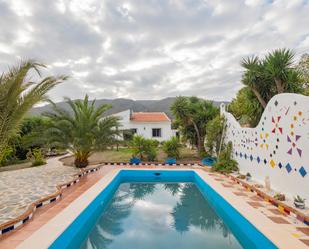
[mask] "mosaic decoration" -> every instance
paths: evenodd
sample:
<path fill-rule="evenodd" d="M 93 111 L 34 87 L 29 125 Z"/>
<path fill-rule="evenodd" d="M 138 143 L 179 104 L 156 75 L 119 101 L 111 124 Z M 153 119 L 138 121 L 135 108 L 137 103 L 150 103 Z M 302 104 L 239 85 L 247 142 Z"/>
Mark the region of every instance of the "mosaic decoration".
<path fill-rule="evenodd" d="M 263 184 L 266 176 L 270 177 L 272 187 L 291 196 L 300 195 L 309 201 L 309 115 L 309 97 L 295 94 L 281 94 L 273 97 L 269 102 L 256 128 L 242 128 L 233 115 L 225 111 L 225 106 L 221 104 L 221 112 L 226 118 L 228 126 L 226 133 L 226 141 L 232 141 L 233 145 L 233 155 L 238 162 L 241 173 L 249 173 Z"/>
<path fill-rule="evenodd" d="M 294 137 L 287 135 L 287 140 L 289 144 L 290 142 L 291 146 L 287 152 L 288 154 L 292 155 L 293 153 L 293 151 L 297 151 L 298 154 L 301 158 L 302 152 L 302 150 L 301 149 L 297 147 L 297 141 L 302 137 L 299 135 L 297 135 Z"/>
<path fill-rule="evenodd" d="M 274 128 L 272 129 L 272 133 L 276 133 L 277 132 L 281 134 L 282 134 L 282 132 L 283 128 L 278 125 L 280 125 L 279 123 L 281 119 L 281 116 L 277 116 L 279 117 L 272 117 L 272 123 L 274 124 Z"/>

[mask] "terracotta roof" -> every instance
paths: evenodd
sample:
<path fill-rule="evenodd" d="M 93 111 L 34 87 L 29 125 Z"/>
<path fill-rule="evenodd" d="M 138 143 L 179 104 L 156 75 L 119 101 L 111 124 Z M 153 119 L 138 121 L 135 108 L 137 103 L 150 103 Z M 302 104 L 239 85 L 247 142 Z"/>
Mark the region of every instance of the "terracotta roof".
<path fill-rule="evenodd" d="M 165 122 L 170 121 L 170 120 L 167 115 L 163 112 L 133 112 L 131 116 L 131 121 L 140 122 Z"/>

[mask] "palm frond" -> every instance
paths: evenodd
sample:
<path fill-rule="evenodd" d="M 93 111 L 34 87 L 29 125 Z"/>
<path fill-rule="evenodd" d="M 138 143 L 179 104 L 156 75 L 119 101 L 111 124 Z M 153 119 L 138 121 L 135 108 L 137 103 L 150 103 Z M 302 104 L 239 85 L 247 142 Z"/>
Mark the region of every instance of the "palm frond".
<path fill-rule="evenodd" d="M 46 93 L 68 78 L 65 76 L 60 76 L 56 77 L 52 76 L 47 77 L 38 82 L 30 81 L 30 75 L 33 70 L 39 77 L 41 75 L 40 69 L 46 66 L 33 60 L 25 60 L 27 61 L 22 61 L 16 66 L 12 67 L 6 72 L 1 75 L 0 80 L 0 155 L 2 148 L 4 148 L 11 137 L 19 131 L 21 122 L 29 110 L 38 102 L 46 100 L 47 98 Z"/>

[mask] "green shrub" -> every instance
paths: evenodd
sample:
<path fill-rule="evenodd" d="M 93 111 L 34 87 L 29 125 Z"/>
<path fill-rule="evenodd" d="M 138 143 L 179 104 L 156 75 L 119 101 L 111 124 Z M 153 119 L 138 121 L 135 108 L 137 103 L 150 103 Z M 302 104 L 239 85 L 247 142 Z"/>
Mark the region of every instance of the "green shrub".
<path fill-rule="evenodd" d="M 139 135 L 135 135 L 132 140 L 130 144 L 131 149 L 132 147 L 133 152 L 133 156 L 136 157 L 140 158 L 142 160 L 147 159 L 145 160 L 151 161 L 155 161 L 157 154 L 157 148 L 159 144 L 160 143 L 156 140 L 151 139 L 147 139 Z"/>
<path fill-rule="evenodd" d="M 238 164 L 236 160 L 231 159 L 232 146 L 232 142 L 229 142 L 224 149 L 225 150 L 222 150 L 220 154 L 217 162 L 213 165 L 212 170 L 215 171 L 223 173 L 230 173 L 238 170 Z"/>
<path fill-rule="evenodd" d="M 177 137 L 172 137 L 171 139 L 164 142 L 163 145 L 163 150 L 167 155 L 169 157 L 178 159 L 180 156 L 180 150 L 181 146 L 182 146 Z"/>
<path fill-rule="evenodd" d="M 27 156 L 32 162 L 32 166 L 38 166 L 46 164 L 46 162 L 42 153 L 42 150 L 38 148 L 36 148 L 31 151 L 30 150 Z"/>
<path fill-rule="evenodd" d="M 8 145 L 3 149 L 3 152 L 1 156 L 0 157 L 0 166 L 3 166 L 7 164 L 10 160 L 14 154 L 14 150 L 12 146 Z"/>

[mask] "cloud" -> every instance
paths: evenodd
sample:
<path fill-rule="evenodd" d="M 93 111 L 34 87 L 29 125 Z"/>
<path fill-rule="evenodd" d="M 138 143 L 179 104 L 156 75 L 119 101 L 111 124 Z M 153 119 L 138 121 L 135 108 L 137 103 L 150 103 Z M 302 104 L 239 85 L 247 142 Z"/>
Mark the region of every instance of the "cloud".
<path fill-rule="evenodd" d="M 53 90 L 50 95 L 56 102 L 66 96 L 73 98 L 81 98 L 86 92 L 93 98 L 111 98 L 122 97 L 140 99 L 155 99 L 178 95 L 192 95 L 219 100 L 230 100 L 241 87 L 240 79 L 242 70 L 240 64 L 241 58 L 254 54 L 262 55 L 278 47 L 294 48 L 298 57 L 301 53 L 309 52 L 309 34 L 307 26 L 309 22 L 309 2 L 300 0 L 291 1 L 249 0 L 244 1 L 196 0 L 156 0 L 152 1 L 132 0 L 123 1 L 117 0 L 108 0 L 104 1 L 94 0 L 85 1 L 79 0 L 34 1 L 18 0 L 0 0 L 1 27 L 0 32 L 0 71 L 6 70 L 8 66 L 16 62 L 21 58 L 34 58 L 49 65 L 46 74 L 66 74 L 71 76 L 70 80 Z"/>

